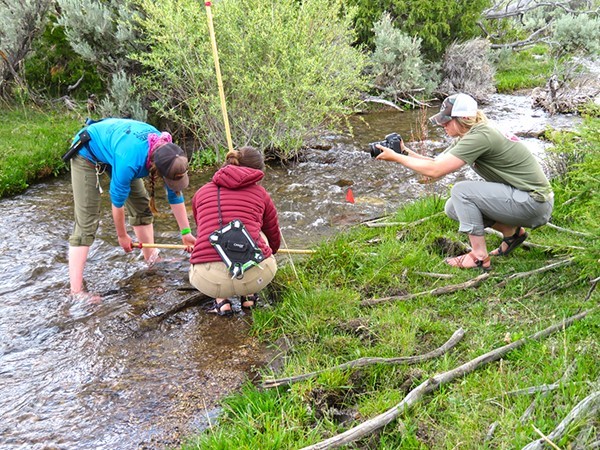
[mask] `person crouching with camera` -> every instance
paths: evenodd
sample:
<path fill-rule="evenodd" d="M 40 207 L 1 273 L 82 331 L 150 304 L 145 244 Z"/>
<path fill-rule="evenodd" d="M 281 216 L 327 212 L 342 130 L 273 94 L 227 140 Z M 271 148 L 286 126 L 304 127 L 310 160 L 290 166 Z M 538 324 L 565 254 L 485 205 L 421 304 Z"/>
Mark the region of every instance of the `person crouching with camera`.
<path fill-rule="evenodd" d="M 190 258 L 189 280 L 194 287 L 203 293 L 215 299 L 208 312 L 220 315 L 231 315 L 233 311 L 229 297 L 240 296 L 242 308 L 253 308 L 258 300 L 257 293 L 272 281 L 277 271 L 277 264 L 274 256 L 280 248 L 281 236 L 276 208 L 268 192 L 259 183 L 264 177 L 265 164 L 262 152 L 254 147 L 247 146 L 229 152 L 222 167 L 215 173 L 210 182 L 198 189 L 192 200 L 192 211 L 197 227 L 197 239 Z M 211 237 L 232 223 L 242 223 L 248 237 L 256 247 L 260 254 L 259 262 L 253 263 L 240 274 L 232 271 L 234 264 L 228 266 L 219 252 L 227 259 L 228 253 L 231 258 L 228 263 L 235 259 L 235 246 L 246 246 L 248 242 L 233 242 L 218 249 L 213 245 Z"/>
<path fill-rule="evenodd" d="M 476 100 L 463 92 L 448 97 L 443 102 L 439 113 L 429 119 L 433 124 L 444 127 L 447 134 L 457 139 L 446 150 L 435 158 L 420 155 L 410 150 L 401 142 L 401 154 L 380 144 L 375 146 L 382 151 L 375 159 L 397 162 L 427 177 L 438 178 L 455 171 L 467 164 L 485 181 L 462 181 L 455 184 L 445 206 L 445 212 L 452 219 L 459 222 L 459 231 L 468 235 L 472 250 L 466 254 L 445 260 L 449 265 L 461 268 L 478 268 L 487 271 L 491 269 L 490 256 L 506 256 L 525 241 L 528 235 L 524 228 L 536 228 L 545 224 L 549 221 L 553 208 L 554 196 L 549 182 L 537 160 L 525 145 L 514 136 L 507 136 L 489 124 L 485 115 L 478 107 Z M 502 245 L 488 254 L 484 233 L 486 226 L 503 233 Z"/>

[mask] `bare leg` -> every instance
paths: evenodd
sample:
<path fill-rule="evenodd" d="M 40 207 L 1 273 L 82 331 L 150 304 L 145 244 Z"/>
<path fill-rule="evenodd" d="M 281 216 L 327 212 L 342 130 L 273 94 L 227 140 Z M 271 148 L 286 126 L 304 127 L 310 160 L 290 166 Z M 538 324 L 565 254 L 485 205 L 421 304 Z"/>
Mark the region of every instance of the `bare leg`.
<path fill-rule="evenodd" d="M 141 225 L 133 227 L 134 232 L 139 242 L 144 243 L 154 243 L 154 239 L 153 224 L 147 225 Z M 142 250 L 145 260 L 151 264 L 157 261 L 158 257 L 158 249 L 148 248 L 143 248 Z"/>
<path fill-rule="evenodd" d="M 80 294 L 83 290 L 83 273 L 90 247 L 88 246 L 69 246 L 69 266 L 70 288 L 71 294 Z"/>
<path fill-rule="evenodd" d="M 509 238 L 515 236 L 524 236 L 526 232 L 522 227 L 518 226 L 507 225 L 502 223 L 497 222 L 492 225 L 492 228 L 502 233 L 504 238 Z M 493 256 L 498 256 L 508 251 L 509 245 L 507 242 L 503 241 L 498 249 L 493 250 L 493 251 L 489 253 Z M 519 243 L 515 247 L 521 244 Z M 524 240 L 526 236 L 522 239 Z"/>

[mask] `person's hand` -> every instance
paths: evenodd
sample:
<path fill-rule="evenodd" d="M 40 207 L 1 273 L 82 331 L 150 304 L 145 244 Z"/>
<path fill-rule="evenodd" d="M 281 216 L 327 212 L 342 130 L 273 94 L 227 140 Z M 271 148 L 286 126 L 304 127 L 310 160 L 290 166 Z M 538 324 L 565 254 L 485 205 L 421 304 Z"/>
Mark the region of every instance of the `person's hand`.
<path fill-rule="evenodd" d="M 382 151 L 375 159 L 380 160 L 382 160 L 395 161 L 398 154 L 391 149 L 382 145 L 378 144 L 375 147 Z"/>
<path fill-rule="evenodd" d="M 186 244 L 186 251 L 190 254 L 193 250 L 194 244 L 195 246 L 196 239 L 193 234 L 189 233 L 182 236 L 182 241 L 185 246 Z"/>
<path fill-rule="evenodd" d="M 126 253 L 132 252 L 133 248 L 133 242 L 130 236 L 129 235 L 126 235 L 122 236 L 118 236 L 118 241 L 120 245 Z"/>

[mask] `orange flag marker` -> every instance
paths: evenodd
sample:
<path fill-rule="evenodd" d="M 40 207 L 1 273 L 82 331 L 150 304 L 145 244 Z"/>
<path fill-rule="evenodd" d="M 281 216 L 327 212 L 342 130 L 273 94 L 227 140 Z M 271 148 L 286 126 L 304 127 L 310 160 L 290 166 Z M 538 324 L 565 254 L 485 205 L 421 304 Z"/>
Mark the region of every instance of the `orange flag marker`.
<path fill-rule="evenodd" d="M 350 188 L 347 190 L 346 197 L 346 201 L 350 202 L 351 203 L 355 203 L 355 201 L 352 190 Z"/>

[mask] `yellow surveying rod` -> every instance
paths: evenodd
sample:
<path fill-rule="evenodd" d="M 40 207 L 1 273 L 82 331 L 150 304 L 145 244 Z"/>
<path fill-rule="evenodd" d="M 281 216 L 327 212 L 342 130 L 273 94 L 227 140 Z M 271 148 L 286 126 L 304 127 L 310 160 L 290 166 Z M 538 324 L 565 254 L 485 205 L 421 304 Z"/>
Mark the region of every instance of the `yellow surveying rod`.
<path fill-rule="evenodd" d="M 131 247 L 138 248 L 151 248 L 174 249 L 179 249 L 184 250 L 190 247 L 183 244 L 164 244 L 148 243 L 144 243 L 134 242 Z M 298 254 L 314 254 L 316 250 L 298 249 L 294 249 L 280 248 L 277 253 Z"/>

